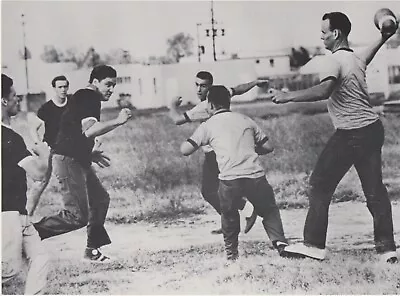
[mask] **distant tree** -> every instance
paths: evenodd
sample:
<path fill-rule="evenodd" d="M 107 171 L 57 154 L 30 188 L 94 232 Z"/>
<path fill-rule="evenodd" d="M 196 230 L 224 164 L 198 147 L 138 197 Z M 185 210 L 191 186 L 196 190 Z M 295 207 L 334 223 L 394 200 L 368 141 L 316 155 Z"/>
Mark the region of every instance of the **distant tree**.
<path fill-rule="evenodd" d="M 62 53 L 57 50 L 54 45 L 46 45 L 45 44 L 43 53 L 40 56 L 40 57 L 44 62 L 49 63 L 58 63 L 62 61 Z"/>
<path fill-rule="evenodd" d="M 30 59 L 32 58 L 30 50 L 26 47 L 24 47 L 24 53 L 23 50 L 20 50 L 19 53 L 20 58 L 24 60 Z"/>
<path fill-rule="evenodd" d="M 99 65 L 104 64 L 104 60 L 103 62 L 102 60 L 99 53 L 93 48 L 95 47 L 90 47 L 88 50 L 87 54 L 83 62 L 83 65 L 88 66 L 86 67 L 91 68 Z"/>
<path fill-rule="evenodd" d="M 168 47 L 167 52 L 167 56 L 173 60 L 174 62 L 179 63 L 179 61 L 182 57 L 189 56 L 193 54 L 193 42 L 194 40 L 192 36 L 188 34 L 182 32 L 173 36 L 167 40 Z"/>
<path fill-rule="evenodd" d="M 106 63 L 111 64 L 128 64 L 133 63 L 133 59 L 131 55 L 128 50 L 123 50 L 125 49 L 117 48 L 119 49 L 114 49 L 105 55 L 104 59 Z"/>
<path fill-rule="evenodd" d="M 81 65 L 84 58 L 84 54 L 81 52 L 77 52 L 79 51 L 75 48 L 73 46 L 72 48 L 68 48 L 63 55 L 63 59 L 62 62 L 69 62 L 74 63 L 78 66 L 80 66 Z"/>

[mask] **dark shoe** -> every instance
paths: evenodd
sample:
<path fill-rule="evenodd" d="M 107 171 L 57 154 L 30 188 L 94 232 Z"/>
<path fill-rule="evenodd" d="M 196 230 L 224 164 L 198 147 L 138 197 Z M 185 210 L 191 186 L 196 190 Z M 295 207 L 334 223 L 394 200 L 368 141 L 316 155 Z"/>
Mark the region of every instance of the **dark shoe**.
<path fill-rule="evenodd" d="M 213 230 L 212 229 L 211 234 L 217 234 L 215 235 L 223 234 L 222 229 L 223 228 L 220 228 L 218 229 Z"/>
<path fill-rule="evenodd" d="M 239 255 L 238 253 L 233 253 L 235 254 L 231 254 L 227 255 L 227 258 L 228 262 L 235 262 L 237 259 L 238 261 Z"/>
<path fill-rule="evenodd" d="M 254 209 L 251 215 L 251 216 L 245 218 L 246 220 L 246 225 L 244 231 L 245 235 L 247 233 L 251 230 L 255 223 L 257 218 L 257 214 L 255 210 Z"/>
<path fill-rule="evenodd" d="M 101 251 L 97 248 L 88 248 L 88 246 L 85 250 L 84 256 L 84 260 L 87 261 L 95 263 L 107 263 L 111 262 L 111 261 L 110 257 L 106 256 L 100 252 Z"/>
<path fill-rule="evenodd" d="M 287 257 L 287 255 L 285 251 L 285 248 L 289 245 L 285 242 L 279 241 L 273 241 L 273 245 L 275 249 L 277 249 L 278 252 L 281 257 Z"/>
<path fill-rule="evenodd" d="M 384 253 L 380 255 L 380 260 L 383 262 L 392 264 L 397 263 L 398 263 L 399 260 L 398 260 L 396 251 L 390 251 L 385 253 Z"/>

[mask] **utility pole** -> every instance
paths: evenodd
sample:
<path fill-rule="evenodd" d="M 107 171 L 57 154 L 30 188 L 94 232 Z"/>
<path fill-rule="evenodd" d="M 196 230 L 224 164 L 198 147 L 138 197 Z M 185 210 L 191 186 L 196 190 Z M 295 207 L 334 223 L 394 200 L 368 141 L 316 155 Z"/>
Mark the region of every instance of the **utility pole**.
<path fill-rule="evenodd" d="M 205 53 L 205 47 L 204 45 L 200 45 L 200 42 L 199 27 L 201 27 L 201 32 L 205 26 L 206 37 L 210 37 L 212 38 L 213 58 L 214 61 L 217 61 L 216 52 L 216 37 L 221 37 L 225 36 L 225 28 L 221 27 L 222 25 L 223 24 L 217 22 L 214 17 L 214 6 L 213 8 L 214 3 L 213 0 L 211 0 L 211 24 L 210 23 L 197 23 L 197 29 L 198 51 L 198 61 L 201 62 L 201 55 Z M 218 35 L 218 31 L 220 31 L 220 35 Z M 211 37 L 210 34 L 210 30 L 211 32 Z M 211 25 L 211 28 L 209 26 Z"/>
<path fill-rule="evenodd" d="M 201 23 L 197 23 L 196 26 L 197 24 L 197 44 L 198 42 L 197 47 L 198 61 L 200 64 L 201 60 L 201 56 L 200 41 L 199 30 L 199 26 L 201 26 Z"/>
<path fill-rule="evenodd" d="M 213 0 L 211 0 L 211 21 L 212 33 L 212 37 L 213 55 L 214 61 L 217 61 L 216 56 L 216 47 L 215 43 L 216 31 L 214 25 L 215 20 L 214 19 L 214 13 L 213 4 Z"/>
<path fill-rule="evenodd" d="M 27 51 L 25 39 L 26 38 L 25 33 L 25 27 L 24 14 L 21 14 L 22 23 L 23 37 L 23 53 L 25 65 L 26 80 L 27 94 L 29 94 L 29 85 L 28 70 L 27 53 Z"/>

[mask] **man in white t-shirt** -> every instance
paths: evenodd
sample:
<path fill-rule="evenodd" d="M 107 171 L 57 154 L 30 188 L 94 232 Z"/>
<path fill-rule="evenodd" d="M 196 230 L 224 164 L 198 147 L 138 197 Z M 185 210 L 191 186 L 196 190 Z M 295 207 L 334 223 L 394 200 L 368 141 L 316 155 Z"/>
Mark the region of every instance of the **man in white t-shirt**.
<path fill-rule="evenodd" d="M 200 101 L 196 106 L 184 113 L 180 113 L 177 109 L 182 102 L 181 97 L 177 97 L 172 100 L 170 104 L 170 110 L 169 115 L 176 125 L 180 125 L 189 122 L 203 122 L 210 118 L 207 107 L 207 100 L 206 100 L 208 91 L 213 84 L 213 77 L 211 73 L 206 71 L 201 71 L 196 74 L 196 93 Z M 205 154 L 202 172 L 202 180 L 201 193 L 205 200 L 221 215 L 220 201 L 218 195 L 219 180 L 218 178 L 219 170 L 216 160 L 216 156 L 212 148 L 208 145 L 201 147 Z M 231 97 L 244 94 L 256 86 L 261 87 L 266 86 L 269 82 L 266 80 L 255 80 L 248 83 L 241 84 L 232 88 L 227 88 Z M 255 223 L 257 216 L 254 210 L 250 217 L 246 217 L 246 226 L 244 232 L 247 233 Z M 244 209 L 246 201 L 242 199 L 241 203 L 238 205 L 239 209 Z M 222 228 L 211 231 L 214 234 L 222 234 Z"/>
<path fill-rule="evenodd" d="M 273 98 L 274 103 L 301 102 L 308 102 L 328 99 L 328 110 L 336 131 L 327 144 L 320 156 L 310 179 L 311 188 L 309 195 L 310 206 L 304 226 L 304 243 L 291 246 L 285 249 L 302 257 L 309 257 L 320 260 L 324 259 L 326 255 L 325 247 L 328 222 L 328 212 L 332 196 L 338 184 L 345 174 L 353 165 L 358 173 L 367 202 L 367 206 L 373 218 L 374 235 L 375 247 L 382 261 L 390 263 L 398 262 L 393 232 L 393 223 L 391 205 L 386 188 L 382 181 L 382 174 L 381 151 L 384 140 L 384 129 L 379 117 L 372 109 L 366 83 L 365 74 L 366 68 L 380 48 L 393 34 L 384 34 L 363 52 L 358 54 L 354 53 L 349 47 L 348 38 L 351 28 L 351 24 L 347 16 L 340 12 L 325 13 L 322 19 L 322 39 L 326 48 L 333 53 L 325 58 L 324 64 L 321 64 L 320 83 L 308 89 L 285 93 L 278 93 Z"/>

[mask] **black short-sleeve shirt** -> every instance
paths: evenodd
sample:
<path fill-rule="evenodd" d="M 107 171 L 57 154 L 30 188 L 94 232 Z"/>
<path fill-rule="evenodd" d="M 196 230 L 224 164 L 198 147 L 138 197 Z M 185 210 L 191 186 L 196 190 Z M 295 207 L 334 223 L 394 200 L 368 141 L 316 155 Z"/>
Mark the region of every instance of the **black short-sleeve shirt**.
<path fill-rule="evenodd" d="M 60 122 L 62 114 L 65 111 L 68 104 L 68 100 L 64 106 L 58 106 L 51 100 L 41 106 L 36 115 L 44 122 L 45 126 L 45 131 L 43 141 L 47 143 L 51 148 L 54 148 L 57 136 L 59 129 Z"/>
<path fill-rule="evenodd" d="M 26 207 L 27 198 L 26 194 L 27 190 L 27 182 L 25 170 L 18 165 L 19 162 L 32 154 L 27 149 L 27 148 L 23 139 L 21 136 L 11 129 L 2 125 L 2 145 L 1 149 L 2 153 L 1 157 L 2 161 L 1 171 L 2 169 L 2 212 L 9 211 L 18 211 L 22 214 L 27 214 Z"/>
<path fill-rule="evenodd" d="M 87 138 L 82 131 L 82 120 L 85 118 L 94 118 L 98 121 L 100 121 L 101 106 L 101 94 L 91 89 L 79 89 L 70 99 L 68 105 L 61 117 L 59 130 L 54 150 L 56 154 L 59 154 L 71 157 L 78 161 L 83 166 L 88 168 L 91 164 L 91 154 L 94 144 L 94 139 Z"/>

